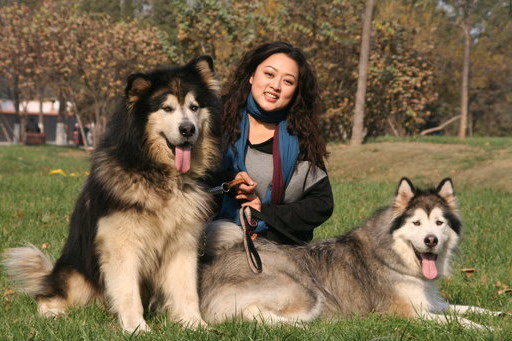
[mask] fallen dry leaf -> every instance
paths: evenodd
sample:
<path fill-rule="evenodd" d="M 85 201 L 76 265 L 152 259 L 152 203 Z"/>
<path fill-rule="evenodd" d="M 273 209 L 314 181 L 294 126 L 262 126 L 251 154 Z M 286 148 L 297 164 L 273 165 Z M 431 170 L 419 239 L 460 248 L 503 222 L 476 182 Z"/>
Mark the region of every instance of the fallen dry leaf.
<path fill-rule="evenodd" d="M 49 248 L 49 243 L 46 242 L 42 244 L 42 248 L 45 249 Z"/>
<path fill-rule="evenodd" d="M 473 268 L 465 268 L 461 269 L 461 272 L 465 273 L 467 277 L 471 277 L 477 270 Z"/>
<path fill-rule="evenodd" d="M 512 293 L 512 288 L 511 288 L 506 284 L 499 281 L 497 281 L 495 285 L 499 288 L 501 288 L 496 292 L 499 294 L 505 294 Z"/>
<path fill-rule="evenodd" d="M 14 290 L 8 289 L 6 291 L 5 289 L 3 296 L 3 300 L 4 306 L 10 305 L 11 303 L 9 299 L 9 296 L 14 294 L 16 292 L 12 291 Z"/>

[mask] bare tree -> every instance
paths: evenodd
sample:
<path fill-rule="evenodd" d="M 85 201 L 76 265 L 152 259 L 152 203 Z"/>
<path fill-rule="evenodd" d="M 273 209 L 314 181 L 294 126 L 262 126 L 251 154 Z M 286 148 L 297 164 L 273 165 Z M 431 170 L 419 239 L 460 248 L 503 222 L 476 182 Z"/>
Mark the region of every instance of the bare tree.
<path fill-rule="evenodd" d="M 461 19 L 461 27 L 463 32 L 464 42 L 463 64 L 461 88 L 461 117 L 458 136 L 461 139 L 465 139 L 468 124 L 469 94 L 468 96 L 469 86 L 469 69 L 470 57 L 471 41 L 469 17 L 469 6 L 466 0 L 459 0 L 459 4 L 462 16 Z"/>
<path fill-rule="evenodd" d="M 363 27 L 359 65 L 359 71 L 356 98 L 354 113 L 351 142 L 351 146 L 358 146 L 362 144 L 363 136 L 363 128 L 365 104 L 367 80 L 369 64 L 370 43 L 371 33 L 371 26 L 373 10 L 375 2 L 374 0 L 367 0 L 363 21 Z"/>

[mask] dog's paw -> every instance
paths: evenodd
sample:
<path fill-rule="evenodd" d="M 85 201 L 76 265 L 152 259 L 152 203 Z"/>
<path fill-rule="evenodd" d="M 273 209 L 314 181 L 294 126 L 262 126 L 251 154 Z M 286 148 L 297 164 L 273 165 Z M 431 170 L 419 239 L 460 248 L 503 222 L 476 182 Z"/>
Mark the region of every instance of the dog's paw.
<path fill-rule="evenodd" d="M 486 309 L 483 309 L 479 308 L 481 309 L 474 312 L 477 313 L 484 314 L 496 317 L 512 316 L 512 314 L 508 312 L 496 311 L 494 311 Z"/>
<path fill-rule="evenodd" d="M 486 325 L 482 325 L 474 322 L 470 320 L 463 318 L 458 318 L 458 320 L 459 324 L 465 328 L 478 330 L 485 331 L 494 331 L 496 330 L 492 327 Z"/>
<path fill-rule="evenodd" d="M 63 299 L 57 297 L 46 299 L 38 299 L 38 311 L 41 316 L 48 318 L 54 318 L 63 316 L 67 313 L 67 309 L 65 301 Z"/>
<path fill-rule="evenodd" d="M 498 317 L 512 317 L 512 313 L 510 312 L 493 311 L 492 310 L 492 315 Z"/>
<path fill-rule="evenodd" d="M 512 313 L 508 312 L 497 311 L 485 310 L 487 309 L 483 310 L 479 313 L 489 315 L 495 317 L 512 317 Z"/>
<path fill-rule="evenodd" d="M 66 315 L 66 311 L 61 309 L 40 309 L 39 311 L 40 315 L 46 318 L 57 318 Z"/>
<path fill-rule="evenodd" d="M 120 322 L 123 329 L 126 333 L 133 334 L 139 334 L 149 332 L 151 331 L 150 327 L 146 323 L 143 319 L 139 321 L 124 322 Z"/>
<path fill-rule="evenodd" d="M 200 318 L 195 317 L 191 317 L 193 318 L 181 319 L 180 322 L 185 328 L 194 330 L 201 329 L 207 330 L 208 329 L 208 325 L 205 321 Z"/>

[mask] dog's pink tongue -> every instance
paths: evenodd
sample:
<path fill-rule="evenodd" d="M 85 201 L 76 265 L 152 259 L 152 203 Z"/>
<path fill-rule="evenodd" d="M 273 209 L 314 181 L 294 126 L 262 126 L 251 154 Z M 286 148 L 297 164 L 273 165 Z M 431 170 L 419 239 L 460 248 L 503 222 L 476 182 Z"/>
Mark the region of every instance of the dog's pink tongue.
<path fill-rule="evenodd" d="M 421 262 L 423 275 L 428 279 L 434 279 L 437 277 L 438 273 L 436 266 L 435 260 L 435 256 L 431 254 L 422 254 L 421 256 L 422 260 Z"/>
<path fill-rule="evenodd" d="M 190 146 L 176 146 L 175 149 L 175 165 L 177 169 L 180 173 L 185 173 L 189 171 L 190 167 L 190 160 L 191 150 Z"/>

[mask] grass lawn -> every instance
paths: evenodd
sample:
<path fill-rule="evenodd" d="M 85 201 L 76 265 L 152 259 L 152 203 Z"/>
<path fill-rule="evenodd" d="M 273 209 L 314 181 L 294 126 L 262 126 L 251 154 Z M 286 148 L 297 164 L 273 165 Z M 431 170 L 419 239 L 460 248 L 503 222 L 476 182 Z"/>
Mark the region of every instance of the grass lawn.
<path fill-rule="evenodd" d="M 44 319 L 37 316 L 35 300 L 16 292 L 0 268 L 0 293 L 3 299 L 0 303 L 0 340 L 259 340 L 508 340 L 512 340 L 512 317 L 498 318 L 474 315 L 469 316 L 473 321 L 493 327 L 493 331 L 464 330 L 455 322 L 448 325 L 377 316 L 332 322 L 317 321 L 301 328 L 285 326 L 280 327 L 258 326 L 253 323 L 235 321 L 214 326 L 208 331 L 194 331 L 184 330 L 161 314 L 147 316 L 152 333 L 133 337 L 122 333 L 114 316 L 101 307 L 93 306 L 72 309 L 67 317 L 56 319 Z M 66 237 L 68 220 L 76 198 L 89 168 L 89 155 L 77 149 L 47 146 L 35 147 L 3 146 L 0 150 L 0 250 L 29 242 L 43 249 L 55 259 L 58 255 Z M 476 305 L 493 310 L 512 311 L 512 286 L 512 192 L 499 186 L 500 178 L 489 179 L 485 186 L 478 182 L 460 180 L 455 176 L 455 186 L 458 191 L 464 225 L 463 240 L 451 277 L 441 281 L 442 294 L 453 303 Z M 400 168 L 392 171 L 388 168 L 382 170 L 386 177 L 373 177 L 368 168 L 375 167 L 375 174 L 379 171 L 377 161 L 346 173 L 341 171 L 346 160 L 336 152 L 347 153 L 343 146 L 331 146 L 332 159 L 328 166 L 334 170 L 331 175 L 336 203 L 334 216 L 317 230 L 316 239 L 335 236 L 365 220 L 375 209 L 388 203 L 401 176 L 406 175 L 420 183 L 436 183 L 446 176 L 453 176 L 498 159 L 501 163 L 510 153 L 503 151 L 512 147 L 512 139 L 494 140 L 488 144 L 481 140 L 474 140 L 460 147 L 483 149 L 485 156 L 471 163 L 460 157 L 456 163 L 449 166 L 457 172 L 444 174 L 445 170 L 441 164 L 450 157 L 441 153 L 455 145 L 448 140 L 440 139 L 425 142 L 438 146 L 439 153 L 422 155 L 421 169 Z M 395 141 L 375 141 L 365 146 L 367 154 L 384 158 L 389 155 Z M 426 168 L 424 158 L 429 158 L 432 166 L 440 166 L 438 174 Z M 476 268 L 474 275 L 468 276 L 460 271 L 464 268 Z M 50 171 L 59 169 L 63 171 L 50 176 Z M 404 164 L 411 160 L 404 154 Z M 489 181 L 495 181 L 499 184 L 493 187 Z M 463 153 L 470 153 L 471 149 L 464 149 Z M 433 178 L 428 178 L 429 170 Z"/>

